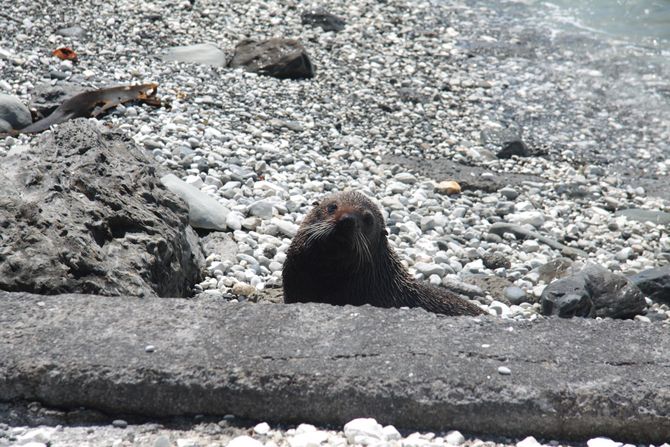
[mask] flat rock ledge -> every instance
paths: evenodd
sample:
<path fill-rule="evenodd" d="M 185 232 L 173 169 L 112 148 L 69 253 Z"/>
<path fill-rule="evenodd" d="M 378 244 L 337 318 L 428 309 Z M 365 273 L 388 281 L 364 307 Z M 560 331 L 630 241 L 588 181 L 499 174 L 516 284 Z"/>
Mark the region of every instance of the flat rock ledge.
<path fill-rule="evenodd" d="M 491 318 L 446 318 L 422 311 L 317 305 L 232 304 L 208 300 L 108 297 L 85 295 L 44 296 L 0 291 L 0 402 L 27 400 L 62 408 L 86 407 L 112 414 L 132 414 L 153 417 L 193 414 L 222 415 L 231 413 L 245 418 L 288 423 L 341 424 L 363 415 L 400 428 L 432 430 L 456 429 L 470 433 L 571 440 L 607 436 L 620 441 L 658 443 L 670 440 L 670 338 L 664 325 L 626 321 L 552 318 L 533 322 L 518 322 Z"/>

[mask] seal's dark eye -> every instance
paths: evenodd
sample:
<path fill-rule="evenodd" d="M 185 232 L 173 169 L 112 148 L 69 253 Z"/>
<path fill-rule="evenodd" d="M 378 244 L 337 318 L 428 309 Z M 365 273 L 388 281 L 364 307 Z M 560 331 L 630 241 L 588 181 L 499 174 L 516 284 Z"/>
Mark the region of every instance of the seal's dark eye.
<path fill-rule="evenodd" d="M 329 214 L 333 214 L 337 209 L 337 204 L 333 203 L 331 203 L 327 205 L 326 209 Z"/>
<path fill-rule="evenodd" d="M 371 212 L 367 211 L 363 213 L 363 221 L 366 226 L 371 226 L 374 222 L 374 218 Z"/>

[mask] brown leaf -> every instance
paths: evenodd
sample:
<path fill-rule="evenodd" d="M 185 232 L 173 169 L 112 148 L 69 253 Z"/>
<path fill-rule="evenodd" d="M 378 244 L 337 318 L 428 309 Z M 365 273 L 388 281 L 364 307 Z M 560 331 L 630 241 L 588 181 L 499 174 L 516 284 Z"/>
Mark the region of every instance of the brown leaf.
<path fill-rule="evenodd" d="M 53 56 L 57 57 L 62 60 L 66 60 L 77 61 L 78 57 L 75 51 L 67 47 L 62 47 L 53 51 L 52 54 Z"/>

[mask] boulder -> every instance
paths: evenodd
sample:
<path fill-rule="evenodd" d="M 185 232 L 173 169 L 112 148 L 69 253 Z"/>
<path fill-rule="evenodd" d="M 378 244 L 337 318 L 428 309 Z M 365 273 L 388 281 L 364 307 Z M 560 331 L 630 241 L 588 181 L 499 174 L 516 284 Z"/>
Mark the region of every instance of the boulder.
<path fill-rule="evenodd" d="M 248 71 L 283 79 L 286 78 L 295 79 L 310 78 L 314 77 L 314 68 L 304 47 L 295 39 L 273 38 L 262 41 L 258 41 L 251 39 L 245 39 L 236 46 L 234 55 L 227 65 L 232 68 L 243 67 Z"/>
<path fill-rule="evenodd" d="M 31 147 L 23 146 L 23 150 L 13 148 L 0 166 L 0 290 L 23 291 L 42 294 L 91 293 L 102 295 L 159 296 L 183 297 L 189 295 L 194 284 L 201 280 L 204 258 L 196 233 L 188 226 L 188 210 L 182 201 L 164 188 L 156 174 L 156 167 L 129 139 L 119 133 L 104 131 L 96 122 L 79 119 L 62 124 L 41 138 Z"/>
<path fill-rule="evenodd" d="M 343 30 L 345 26 L 345 20 L 328 12 L 322 8 L 317 8 L 306 11 L 301 14 L 301 20 L 303 25 L 309 25 L 313 27 L 320 27 L 325 31 L 330 31 L 337 32 Z"/>
<path fill-rule="evenodd" d="M 31 114 L 28 108 L 17 98 L 13 96 L 5 94 L 0 94 L 0 133 L 9 132 L 13 130 L 19 130 L 31 124 L 32 120 Z"/>
<path fill-rule="evenodd" d="M 630 277 L 629 279 L 647 296 L 654 301 L 661 303 L 670 304 L 670 264 L 659 268 L 648 269 Z"/>
<path fill-rule="evenodd" d="M 552 283 L 544 289 L 541 297 L 542 311 L 543 315 L 557 315 L 564 318 L 570 318 L 575 316 L 588 317 L 632 318 L 636 315 L 643 313 L 646 306 L 644 296 L 640 289 L 623 275 L 615 274 L 596 264 L 587 264 L 582 270 Z"/>

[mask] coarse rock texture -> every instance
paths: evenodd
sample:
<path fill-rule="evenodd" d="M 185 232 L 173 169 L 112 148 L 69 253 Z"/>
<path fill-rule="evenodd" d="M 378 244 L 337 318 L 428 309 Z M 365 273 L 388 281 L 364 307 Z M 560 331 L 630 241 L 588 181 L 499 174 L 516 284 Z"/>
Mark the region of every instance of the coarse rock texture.
<path fill-rule="evenodd" d="M 113 414 L 164 416 L 187 414 L 235 415 L 254 419 L 289 423 L 342 424 L 363 415 L 400 428 L 447 429 L 511 436 L 533 435 L 558 439 L 584 439 L 597 435 L 638 442 L 662 442 L 670 438 L 670 377 L 670 341 L 663 323 L 643 324 L 623 321 L 555 318 L 518 322 L 489 318 L 442 318 L 424 311 L 320 305 L 268 305 L 224 303 L 214 300 L 164 300 L 65 295 L 53 297 L 1 292 L 0 301 L 0 396 L 3 401 L 28 400 L 62 408 L 87 407 Z M 500 367 L 508 368 L 509 374 L 498 373 Z"/>
<path fill-rule="evenodd" d="M 301 79 L 314 77 L 314 67 L 303 45 L 295 39 L 274 38 L 262 41 L 258 41 L 251 39 L 244 40 L 237 44 L 234 55 L 227 65 L 233 68 L 242 67 L 249 71 L 282 79 Z"/>
<path fill-rule="evenodd" d="M 557 315 L 564 318 L 575 317 L 632 318 L 644 311 L 646 304 L 643 293 L 633 282 L 622 275 L 612 273 L 600 266 L 593 264 L 588 264 L 579 271 L 573 274 L 553 282 L 544 289 L 541 297 L 542 313 L 546 315 Z"/>
<path fill-rule="evenodd" d="M 190 295 L 194 284 L 200 280 L 204 262 L 202 251 L 197 236 L 187 224 L 188 212 L 182 202 L 163 187 L 156 174 L 156 167 L 136 148 L 134 143 L 121 134 L 104 130 L 95 122 L 77 120 L 65 124 L 30 146 L 16 146 L 0 165 L 0 289 L 48 294 L 66 293 L 92 293 L 104 295 L 163 296 L 181 297 Z"/>
<path fill-rule="evenodd" d="M 644 294 L 654 301 L 670 304 L 670 264 L 659 268 L 646 270 L 634 275 L 629 278 Z"/>

